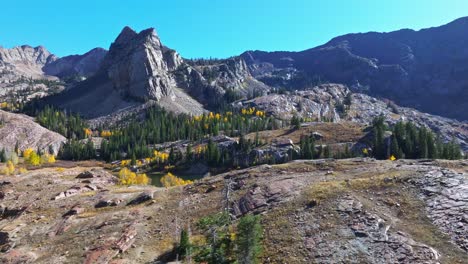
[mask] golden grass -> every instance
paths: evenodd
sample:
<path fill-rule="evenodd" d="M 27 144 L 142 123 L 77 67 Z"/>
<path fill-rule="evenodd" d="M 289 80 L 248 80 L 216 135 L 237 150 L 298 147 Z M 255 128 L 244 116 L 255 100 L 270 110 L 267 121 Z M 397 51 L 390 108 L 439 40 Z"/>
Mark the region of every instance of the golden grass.
<path fill-rule="evenodd" d="M 80 214 L 76 217 L 81 218 L 90 218 L 96 216 L 98 213 L 95 211 L 88 211 L 90 212 L 85 212 L 81 214 Z"/>
<path fill-rule="evenodd" d="M 95 191 L 89 191 L 81 193 L 80 192 L 80 196 L 86 197 L 90 197 L 95 195 L 98 193 Z"/>
<path fill-rule="evenodd" d="M 355 190 L 361 190 L 375 188 L 380 188 L 393 186 L 396 184 L 396 180 L 405 177 L 409 176 L 409 172 L 390 171 L 390 172 L 385 173 L 374 176 L 370 176 L 351 179 L 343 180 L 330 181 L 320 182 L 314 184 L 306 191 L 306 195 L 310 201 L 315 200 L 313 201 L 319 202 L 325 199 L 332 197 L 337 194 L 348 191 Z"/>

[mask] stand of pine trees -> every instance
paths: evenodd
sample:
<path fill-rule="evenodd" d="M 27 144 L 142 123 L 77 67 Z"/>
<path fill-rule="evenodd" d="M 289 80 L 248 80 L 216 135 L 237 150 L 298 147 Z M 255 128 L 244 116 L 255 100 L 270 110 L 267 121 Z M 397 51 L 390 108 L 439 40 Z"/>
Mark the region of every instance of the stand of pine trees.
<path fill-rule="evenodd" d="M 78 115 L 71 115 L 48 106 L 46 106 L 40 111 L 36 113 L 36 121 L 41 125 L 64 136 L 69 139 L 83 139 L 86 137 L 85 130 L 87 127 L 86 122 Z"/>
<path fill-rule="evenodd" d="M 373 154 L 376 159 L 388 159 L 391 155 L 396 158 L 417 159 L 448 159 L 453 160 L 462 158 L 460 146 L 453 141 L 444 144 L 441 139 L 433 134 L 432 131 L 425 127 L 418 127 L 411 122 L 399 122 L 391 129 L 392 134 L 388 142 L 384 137 L 385 131 L 390 130 L 390 129 L 385 126 L 383 117 L 377 117 L 373 123 Z"/>
<path fill-rule="evenodd" d="M 73 139 L 65 143 L 61 148 L 58 154 L 58 158 L 64 160 L 86 160 L 95 159 L 96 157 L 96 150 L 95 150 L 93 142 L 89 139 L 86 144 L 83 143 Z"/>
<path fill-rule="evenodd" d="M 208 136 L 218 136 L 222 130 L 225 135 L 232 136 L 238 136 L 242 134 L 258 131 L 267 130 L 275 128 L 274 119 L 269 117 L 265 117 L 264 112 L 253 110 L 237 113 L 227 112 L 223 114 L 216 114 L 212 113 L 194 117 L 182 114 L 176 115 L 158 107 L 153 107 L 147 111 L 146 116 L 143 122 L 134 121 L 130 122 L 127 126 L 116 131 L 107 139 L 102 142 L 100 155 L 103 160 L 110 161 L 134 156 L 138 159 L 151 156 L 151 150 L 149 146 L 157 144 L 179 140 L 185 140 L 198 141 Z M 208 160 L 218 162 L 221 154 L 216 152 L 214 148 L 210 147 L 209 156 Z"/>

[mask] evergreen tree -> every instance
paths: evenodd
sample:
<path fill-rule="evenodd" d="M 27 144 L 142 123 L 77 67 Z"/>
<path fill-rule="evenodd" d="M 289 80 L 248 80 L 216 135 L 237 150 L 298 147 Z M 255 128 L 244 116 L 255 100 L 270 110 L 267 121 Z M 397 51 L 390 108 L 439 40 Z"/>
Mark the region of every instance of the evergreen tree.
<path fill-rule="evenodd" d="M 19 147 L 19 143 L 18 140 L 15 144 L 14 150 L 17 155 L 21 154 L 20 153 Z"/>
<path fill-rule="evenodd" d="M 296 129 L 300 129 L 301 125 L 301 121 L 300 118 L 295 115 L 294 115 L 291 120 L 291 125 L 294 129 L 298 130 Z"/>
<path fill-rule="evenodd" d="M 2 148 L 2 150 L 0 152 L 0 162 L 5 163 L 7 160 L 6 156 L 6 152 L 4 148 Z"/>
<path fill-rule="evenodd" d="M 399 159 L 403 158 L 403 154 L 398 144 L 397 136 L 394 133 L 391 137 L 390 154 L 391 155 L 392 155 Z"/>
<path fill-rule="evenodd" d="M 189 239 L 189 235 L 187 231 L 184 229 L 182 229 L 180 235 L 180 242 L 178 248 L 178 254 L 181 259 L 183 259 L 189 256 L 190 256 L 191 246 Z"/>
<path fill-rule="evenodd" d="M 260 222 L 260 216 L 247 215 L 243 217 L 239 220 L 236 244 L 237 244 L 237 260 L 239 264 L 254 264 L 259 263 L 259 257 L 261 253 L 262 249 L 261 245 L 262 233 L 262 228 Z"/>
<path fill-rule="evenodd" d="M 324 158 L 330 158 L 332 157 L 331 150 L 329 145 L 326 145 L 324 149 Z"/>
<path fill-rule="evenodd" d="M 193 153 L 191 144 L 187 144 L 186 151 L 186 161 L 190 163 L 193 159 Z"/>

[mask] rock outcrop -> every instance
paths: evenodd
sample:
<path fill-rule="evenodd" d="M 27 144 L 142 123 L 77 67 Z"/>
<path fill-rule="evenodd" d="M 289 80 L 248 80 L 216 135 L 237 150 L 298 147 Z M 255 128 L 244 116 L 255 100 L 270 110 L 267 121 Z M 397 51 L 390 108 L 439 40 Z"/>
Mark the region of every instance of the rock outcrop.
<path fill-rule="evenodd" d="M 24 115 L 11 113 L 0 110 L 0 118 L 3 122 L 0 125 L 0 149 L 5 148 L 8 152 L 13 151 L 16 144 L 18 144 L 19 149 L 23 150 L 27 148 L 31 148 L 35 150 L 39 149 L 47 152 L 51 147 L 56 155 L 60 147 L 66 140 L 65 137 L 55 132 L 53 132 L 45 128 L 34 122 L 32 118 Z"/>

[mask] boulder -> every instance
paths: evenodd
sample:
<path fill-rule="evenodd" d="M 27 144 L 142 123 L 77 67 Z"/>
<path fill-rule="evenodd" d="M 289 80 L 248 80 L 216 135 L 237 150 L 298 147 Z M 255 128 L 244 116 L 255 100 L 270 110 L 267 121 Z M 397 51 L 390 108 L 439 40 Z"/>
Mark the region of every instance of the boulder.
<path fill-rule="evenodd" d="M 128 207 L 130 205 L 135 205 L 140 204 L 153 199 L 154 197 L 154 192 L 152 191 L 146 191 L 140 194 L 135 198 L 131 200 L 131 201 L 127 203 Z"/>

